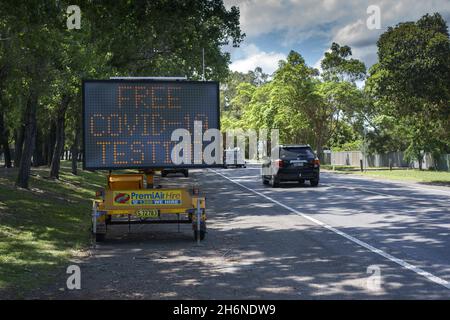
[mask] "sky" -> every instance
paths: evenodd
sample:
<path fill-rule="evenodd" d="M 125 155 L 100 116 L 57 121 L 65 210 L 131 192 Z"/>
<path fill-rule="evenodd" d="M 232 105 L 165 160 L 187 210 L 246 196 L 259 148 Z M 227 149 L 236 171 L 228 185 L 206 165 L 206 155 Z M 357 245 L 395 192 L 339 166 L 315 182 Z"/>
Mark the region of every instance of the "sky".
<path fill-rule="evenodd" d="M 265 73 L 271 74 L 276 70 L 279 60 L 285 59 L 290 50 L 294 50 L 300 53 L 305 59 L 308 65 L 319 68 L 321 59 L 334 41 L 342 45 L 349 45 L 352 49 L 353 57 L 362 60 L 368 68 L 377 61 L 377 53 L 376 42 L 380 35 L 390 26 L 395 26 L 398 22 L 415 21 L 425 14 L 439 12 L 450 27 L 450 0 L 224 0 L 225 6 L 229 8 L 234 5 L 240 8 L 240 18 L 241 30 L 247 35 L 239 48 L 225 47 L 224 50 L 231 53 L 232 63 L 229 68 L 234 71 L 246 72 L 260 65 Z M 379 10 L 380 29 L 374 28 L 375 14 L 371 6 L 376 6 Z"/>

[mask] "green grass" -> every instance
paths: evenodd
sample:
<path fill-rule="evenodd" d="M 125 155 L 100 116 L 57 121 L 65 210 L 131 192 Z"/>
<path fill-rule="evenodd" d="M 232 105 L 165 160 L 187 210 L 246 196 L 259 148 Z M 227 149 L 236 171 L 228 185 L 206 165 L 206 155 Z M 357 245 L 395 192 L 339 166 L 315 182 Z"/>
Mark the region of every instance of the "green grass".
<path fill-rule="evenodd" d="M 360 169 L 352 166 L 334 165 L 336 166 L 331 165 L 327 165 L 321 164 L 320 166 L 322 169 L 338 171 L 345 171 L 343 172 L 352 171 L 356 171 Z"/>
<path fill-rule="evenodd" d="M 68 263 L 69 259 L 87 247 L 90 243 L 90 215 L 92 204 L 92 199 L 96 190 L 103 187 L 105 182 L 105 174 L 100 172 L 88 172 L 80 170 L 78 176 L 71 175 L 69 162 L 62 162 L 60 180 L 54 180 L 46 179 L 49 175 L 47 167 L 33 168 L 28 190 L 18 188 L 13 185 L 17 174 L 16 169 L 0 169 L 0 297 L 4 292 L 9 297 L 20 297 L 40 285 L 44 285 L 50 281 L 57 267 Z"/>
<path fill-rule="evenodd" d="M 437 185 L 441 185 L 450 186 L 450 172 L 446 171 L 441 171 L 425 170 L 421 171 L 417 169 L 400 169 L 396 168 L 391 171 L 387 168 L 370 168 L 366 172 L 361 172 L 359 168 L 355 167 L 347 166 L 334 166 L 334 171 L 341 173 L 355 173 L 361 175 L 369 176 L 388 179 L 397 180 L 409 181 L 414 182 L 419 182 L 424 184 Z M 331 165 L 322 165 L 321 167 L 325 169 L 331 170 L 333 169 Z"/>

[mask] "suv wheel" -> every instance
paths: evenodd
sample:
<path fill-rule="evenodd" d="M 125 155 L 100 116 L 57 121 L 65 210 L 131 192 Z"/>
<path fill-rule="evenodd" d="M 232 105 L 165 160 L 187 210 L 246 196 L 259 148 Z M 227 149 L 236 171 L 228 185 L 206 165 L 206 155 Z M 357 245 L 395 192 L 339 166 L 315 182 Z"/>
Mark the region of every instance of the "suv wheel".
<path fill-rule="evenodd" d="M 277 177 L 273 176 L 272 177 L 270 181 L 271 186 L 272 188 L 276 188 L 279 187 L 279 180 L 275 178 Z"/>
<path fill-rule="evenodd" d="M 264 185 L 268 185 L 269 183 L 269 182 L 263 175 L 262 178 L 262 182 Z"/>
<path fill-rule="evenodd" d="M 319 180 L 317 179 L 313 179 L 315 180 L 310 180 L 310 183 L 312 187 L 317 187 L 319 183 Z"/>

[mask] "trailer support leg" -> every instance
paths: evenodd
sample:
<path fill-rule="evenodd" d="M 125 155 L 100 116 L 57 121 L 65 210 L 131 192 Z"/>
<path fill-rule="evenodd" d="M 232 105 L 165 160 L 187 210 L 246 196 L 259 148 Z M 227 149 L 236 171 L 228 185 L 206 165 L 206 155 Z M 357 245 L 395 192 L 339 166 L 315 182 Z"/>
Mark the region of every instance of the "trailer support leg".
<path fill-rule="evenodd" d="M 201 217 L 200 198 L 198 198 L 197 201 L 197 243 L 199 246 L 200 242 L 201 222 Z"/>

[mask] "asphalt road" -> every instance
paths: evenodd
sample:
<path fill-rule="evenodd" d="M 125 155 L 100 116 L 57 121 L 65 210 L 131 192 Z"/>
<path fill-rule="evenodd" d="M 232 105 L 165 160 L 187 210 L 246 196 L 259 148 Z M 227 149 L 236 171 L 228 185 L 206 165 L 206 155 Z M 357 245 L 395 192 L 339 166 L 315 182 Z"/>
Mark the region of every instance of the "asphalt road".
<path fill-rule="evenodd" d="M 45 298 L 142 299 L 417 299 L 450 299 L 450 189 L 389 182 L 333 173 L 322 173 L 320 186 L 314 189 L 308 185 L 288 184 L 276 189 L 261 185 L 258 167 L 252 166 L 245 169 L 227 169 L 193 171 L 190 178 L 168 177 L 160 182 L 166 185 L 198 182 L 207 197 L 208 233 L 205 241 L 199 246 L 194 242 L 190 225 L 182 226 L 180 233 L 174 225 L 158 225 L 132 226 L 130 233 L 125 226 L 113 226 L 107 241 L 94 247 L 90 256 L 72 261 L 80 266 L 82 275 L 82 290 L 65 290 L 65 269 L 60 272 L 60 282 L 49 288 L 35 290 L 33 297 Z"/>

